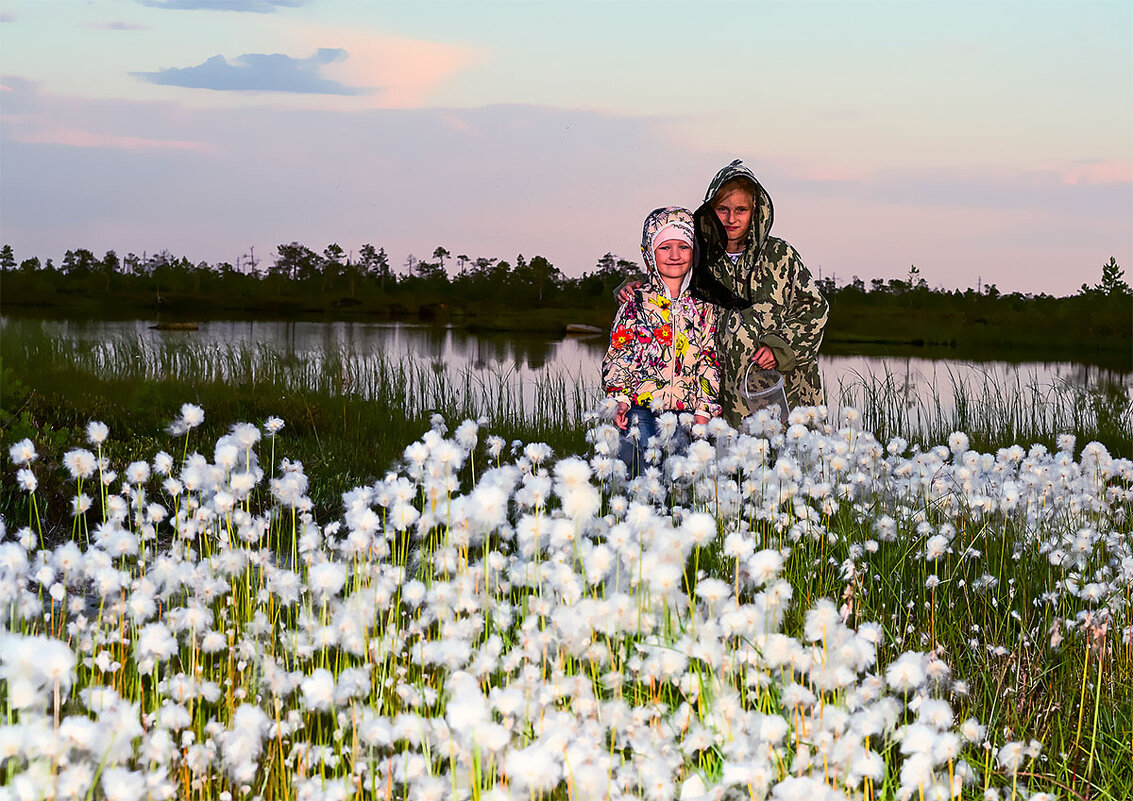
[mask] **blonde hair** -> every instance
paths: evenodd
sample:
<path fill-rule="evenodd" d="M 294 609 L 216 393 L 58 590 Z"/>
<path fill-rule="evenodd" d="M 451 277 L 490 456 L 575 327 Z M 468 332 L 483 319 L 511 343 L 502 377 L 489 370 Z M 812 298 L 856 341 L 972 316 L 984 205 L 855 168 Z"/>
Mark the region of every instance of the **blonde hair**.
<path fill-rule="evenodd" d="M 710 202 L 710 206 L 715 207 L 723 197 L 733 191 L 738 190 L 747 194 L 751 206 L 754 211 L 755 190 L 750 179 L 742 176 L 736 176 L 725 181 L 717 190 Z"/>

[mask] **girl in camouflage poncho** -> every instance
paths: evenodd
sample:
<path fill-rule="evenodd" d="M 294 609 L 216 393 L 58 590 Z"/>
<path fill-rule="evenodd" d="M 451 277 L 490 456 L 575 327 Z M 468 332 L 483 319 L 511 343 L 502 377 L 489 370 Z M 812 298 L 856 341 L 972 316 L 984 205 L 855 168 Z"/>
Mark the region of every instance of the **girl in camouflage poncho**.
<path fill-rule="evenodd" d="M 785 241 L 769 235 L 773 219 L 773 206 L 768 194 L 741 160 L 736 160 L 716 173 L 706 192 L 704 204 L 695 212 L 697 243 L 705 258 L 694 274 L 689 291 L 720 306 L 715 342 L 721 361 L 720 400 L 727 420 L 734 426 L 750 413 L 739 387 L 749 363 L 755 361 L 760 367 L 774 368 L 784 375 L 788 404 L 791 408 L 822 403 L 822 389 L 817 357 L 828 315 L 828 304 L 795 249 Z"/>

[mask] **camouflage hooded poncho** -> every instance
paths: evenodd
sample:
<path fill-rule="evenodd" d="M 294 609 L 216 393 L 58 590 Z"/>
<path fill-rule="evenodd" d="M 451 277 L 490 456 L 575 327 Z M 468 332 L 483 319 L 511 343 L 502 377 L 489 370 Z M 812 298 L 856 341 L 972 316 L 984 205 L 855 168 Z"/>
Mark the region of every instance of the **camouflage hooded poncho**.
<path fill-rule="evenodd" d="M 686 290 L 693 270 L 686 274 L 681 292 L 672 297 L 658 270 L 652 245 L 654 236 L 667 226 L 682 228 L 691 244 L 695 242 L 692 213 L 680 207 L 665 207 L 653 211 L 645 221 L 642 238 L 642 252 L 649 274 L 649 282 L 634 292 L 634 297 L 619 308 L 613 325 L 610 344 L 602 366 L 605 395 L 618 401 L 648 408 L 653 407 L 675 412 L 686 411 L 710 417 L 721 413 L 717 397 L 719 381 L 717 360 L 714 347 L 716 310 L 711 304 L 695 298 Z"/>
<path fill-rule="evenodd" d="M 735 426 L 750 412 L 739 390 L 747 367 L 758 348 L 764 344 L 774 352 L 779 370 L 784 376 L 788 403 L 792 407 L 822 403 L 822 389 L 817 357 L 828 315 L 828 304 L 795 249 L 785 241 L 769 235 L 773 220 L 773 206 L 768 194 L 741 160 L 736 160 L 716 173 L 706 192 L 704 203 L 695 213 L 698 248 L 703 252 L 689 291 L 720 306 L 715 345 L 721 361 L 720 401 L 728 421 Z M 735 262 L 726 254 L 727 236 L 710 202 L 722 185 L 737 177 L 750 187 L 754 200 L 751 228 L 741 254 Z"/>

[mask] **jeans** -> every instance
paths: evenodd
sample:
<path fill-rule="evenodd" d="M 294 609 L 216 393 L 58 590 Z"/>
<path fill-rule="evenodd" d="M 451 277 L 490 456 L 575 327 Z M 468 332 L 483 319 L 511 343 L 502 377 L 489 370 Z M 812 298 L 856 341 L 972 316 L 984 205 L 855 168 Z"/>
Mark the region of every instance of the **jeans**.
<path fill-rule="evenodd" d="M 658 425 L 657 416 L 650 409 L 632 405 L 627 413 L 628 422 L 626 430 L 621 432 L 618 457 L 627 465 L 627 478 L 632 479 L 644 473 L 647 466 L 645 454 L 650 439 L 658 435 Z M 678 452 L 686 449 L 690 441 L 690 437 L 685 429 L 678 427 L 672 438 L 673 452 Z"/>

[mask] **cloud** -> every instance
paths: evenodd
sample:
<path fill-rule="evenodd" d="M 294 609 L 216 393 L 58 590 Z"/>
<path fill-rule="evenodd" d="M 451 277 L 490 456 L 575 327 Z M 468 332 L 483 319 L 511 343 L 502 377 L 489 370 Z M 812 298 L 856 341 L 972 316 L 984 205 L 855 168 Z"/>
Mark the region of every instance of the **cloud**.
<path fill-rule="evenodd" d="M 65 127 L 50 127 L 37 130 L 23 131 L 13 134 L 13 140 L 26 144 L 42 144 L 81 148 L 104 148 L 135 151 L 160 150 L 198 151 L 206 149 L 202 144 L 193 141 L 172 139 L 155 139 L 132 136 L 125 136 Z"/>
<path fill-rule="evenodd" d="M 143 25 L 118 21 L 112 21 L 103 23 L 92 23 L 87 26 L 92 28 L 108 30 L 127 31 L 136 31 L 151 30 L 150 26 Z"/>
<path fill-rule="evenodd" d="M 675 143 L 661 119 L 514 104 L 464 108 L 320 110 L 248 105 L 200 109 L 177 102 L 70 97 L 45 93 L 28 81 L 6 76 L 0 147 L 5 156 L 0 192 L 5 238 L 21 257 L 59 258 L 67 248 L 142 252 L 166 248 L 193 261 L 232 261 L 251 246 L 268 260 L 278 243 L 299 241 L 319 251 L 331 241 L 354 253 L 364 241 L 384 247 L 397 267 L 409 253 L 426 258 L 437 245 L 471 256 L 543 255 L 569 276 L 591 269 L 604 252 L 639 260 L 641 221 L 657 205 L 697 203 L 710 176 L 737 152 L 690 151 Z M 1058 169 L 963 169 L 843 172 L 833 156 L 820 163 L 754 152 L 746 159 L 776 199 L 775 233 L 796 245 L 810 269 L 840 278 L 902 277 L 914 262 L 933 285 L 964 287 L 993 281 L 1004 291 L 1074 293 L 1087 269 L 1091 280 L 1111 254 L 1123 265 L 1133 263 L 1129 222 L 1133 214 L 1128 184 L 1065 184 Z"/>
<path fill-rule="evenodd" d="M 309 94 L 356 95 L 372 93 L 372 88 L 347 86 L 337 81 L 326 78 L 320 74 L 323 67 L 347 58 L 347 52 L 339 48 L 319 48 L 315 54 L 305 59 L 298 59 L 280 54 L 245 54 L 230 62 L 219 54 L 194 67 L 164 69 L 157 72 L 135 72 L 130 74 L 158 85 L 207 89 L 219 91 L 264 91 Z"/>
<path fill-rule="evenodd" d="M 264 13 L 271 13 L 281 7 L 297 7 L 303 4 L 304 0 L 139 0 L 144 5 L 155 8 L 175 10 L 207 10 Z"/>
<path fill-rule="evenodd" d="M 304 53 L 329 43 L 348 52 L 350 57 L 325 66 L 320 75 L 348 86 L 366 86 L 379 88 L 374 92 L 345 101 L 341 98 L 308 99 L 306 104 L 319 103 L 334 109 L 393 108 L 410 109 L 452 104 L 442 98 L 446 89 L 451 90 L 455 81 L 476 79 L 463 73 L 492 60 L 494 53 L 488 46 L 463 42 L 439 41 L 390 34 L 368 29 L 321 24 L 312 21 L 294 30 L 295 36 L 279 47 L 282 51 Z"/>
<path fill-rule="evenodd" d="M 377 100 L 385 108 L 419 108 L 427 106 L 431 95 L 437 87 L 451 79 L 454 75 L 480 59 L 482 55 L 472 48 L 419 40 L 387 37 L 367 42 L 359 41 L 357 47 L 351 47 L 349 51 L 360 55 L 330 69 L 331 75 L 368 82 L 380 81 L 383 90 Z"/>
<path fill-rule="evenodd" d="M 1133 183 L 1133 164 L 1127 161 L 1095 161 L 1078 162 L 1058 168 L 1062 182 L 1069 185 L 1086 184 L 1128 184 Z"/>
<path fill-rule="evenodd" d="M 119 107 L 125 112 L 119 115 L 109 115 L 104 112 L 105 102 L 64 100 L 66 111 L 57 114 L 59 99 L 55 96 L 41 93 L 36 83 L 14 76 L 4 76 L 0 89 L 4 96 L 5 111 L 0 126 L 7 146 L 48 146 L 89 152 L 91 157 L 98 158 L 100 152 L 215 152 L 216 144 L 190 138 L 185 135 L 187 128 L 176 121 L 156 125 L 143 122 L 135 113 L 148 105 L 122 101 Z"/>

